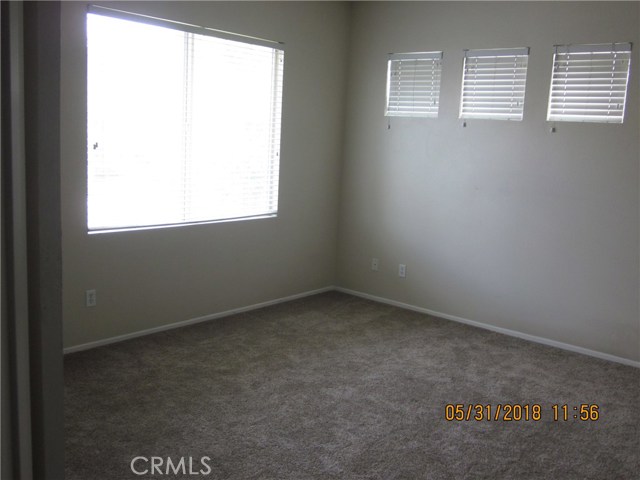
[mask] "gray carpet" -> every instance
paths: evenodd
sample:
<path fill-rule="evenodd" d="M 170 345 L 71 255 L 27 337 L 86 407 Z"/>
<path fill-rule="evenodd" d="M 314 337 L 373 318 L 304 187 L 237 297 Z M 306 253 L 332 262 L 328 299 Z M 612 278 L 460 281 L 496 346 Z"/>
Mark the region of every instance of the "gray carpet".
<path fill-rule="evenodd" d="M 205 470 L 200 457 L 209 456 L 210 474 L 183 478 L 243 479 L 640 479 L 640 370 L 560 350 L 338 293 L 331 292 L 226 318 L 65 356 L 66 479 L 177 478 L 173 475 L 134 475 L 129 466 L 135 456 L 193 459 L 193 471 Z M 445 405 L 449 403 L 476 404 L 539 404 L 542 408 L 540 421 L 445 421 Z M 598 404 L 599 420 L 583 422 L 578 420 L 553 421 L 552 404 Z M 150 465 L 141 461 L 135 465 L 139 472 Z"/>

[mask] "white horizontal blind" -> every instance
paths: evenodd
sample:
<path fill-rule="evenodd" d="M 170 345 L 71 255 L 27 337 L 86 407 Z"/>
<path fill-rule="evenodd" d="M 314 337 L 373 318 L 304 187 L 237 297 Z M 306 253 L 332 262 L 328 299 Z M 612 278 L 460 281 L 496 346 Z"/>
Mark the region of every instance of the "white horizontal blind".
<path fill-rule="evenodd" d="M 279 48 L 220 38 L 105 15 L 87 14 L 88 53 L 88 230 L 94 231 L 246 218 L 277 214 L 278 204 L 279 156 L 284 52 Z"/>
<path fill-rule="evenodd" d="M 547 121 L 563 121 L 617 123 L 623 123 L 630 66 L 631 46 L 630 42 L 613 44 L 556 46 L 554 56 L 547 117 Z"/>
<path fill-rule="evenodd" d="M 442 52 L 425 52 L 421 53 L 391 54 L 388 61 L 387 98 L 385 116 L 438 117 L 442 63 Z"/>
<path fill-rule="evenodd" d="M 475 50 L 466 50 L 464 59 L 460 111 L 460 118 L 473 119 L 522 120 L 523 116 L 529 48 L 511 48 L 507 49 Z"/>

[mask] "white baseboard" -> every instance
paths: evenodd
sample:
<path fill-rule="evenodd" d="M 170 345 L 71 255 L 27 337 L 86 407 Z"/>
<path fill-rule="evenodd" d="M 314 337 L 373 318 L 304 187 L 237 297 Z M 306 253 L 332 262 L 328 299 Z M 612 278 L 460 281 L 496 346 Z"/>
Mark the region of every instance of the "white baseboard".
<path fill-rule="evenodd" d="M 638 368 L 640 368 L 640 361 L 636 361 L 629 359 L 557 341 L 487 324 L 451 315 L 381 297 L 340 287 L 335 287 L 335 290 L 341 292 L 382 303 L 410 310 L 461 323 L 526 340 L 594 357 Z"/>
<path fill-rule="evenodd" d="M 469 325 L 518 338 L 606 360 L 634 367 L 640 368 L 640 362 L 625 358 L 561 342 L 479 322 L 413 305 L 341 287 L 328 286 L 318 289 L 242 307 L 156 327 L 70 347 L 64 349 L 62 353 L 67 354 L 94 348 L 135 338 L 216 319 L 306 297 L 330 291 L 337 291 L 378 302 L 398 307 Z"/>
<path fill-rule="evenodd" d="M 265 307 L 298 299 L 335 290 L 333 286 L 326 287 L 272 300 L 266 301 L 260 303 L 194 318 L 131 333 L 108 338 L 70 347 L 64 349 L 62 353 L 67 354 L 90 349 L 131 339 L 152 334 L 216 319 Z"/>

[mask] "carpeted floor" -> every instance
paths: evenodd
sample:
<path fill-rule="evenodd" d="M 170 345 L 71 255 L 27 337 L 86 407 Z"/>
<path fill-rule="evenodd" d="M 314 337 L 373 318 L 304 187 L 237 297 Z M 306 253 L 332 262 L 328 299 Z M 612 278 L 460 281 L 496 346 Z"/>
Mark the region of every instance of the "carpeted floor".
<path fill-rule="evenodd" d="M 252 479 L 633 479 L 640 479 L 640 370 L 528 342 L 335 292 L 331 292 L 247 313 L 65 356 L 66 480 L 176 478 L 166 467 L 167 456 L 175 466 L 185 457 L 185 478 Z M 490 405 L 492 417 L 498 404 L 541 405 L 539 421 L 446 421 L 446 404 L 468 404 Z M 580 421 L 572 418 L 581 404 L 598 405 L 599 420 Z M 162 457 L 162 474 L 135 475 L 129 468 L 134 457 L 136 471 L 150 470 L 152 457 Z M 553 404 L 568 405 L 568 420 L 553 421 Z M 188 461 L 191 456 L 193 472 L 207 472 L 201 457 L 212 471 L 207 475 L 189 476 Z"/>

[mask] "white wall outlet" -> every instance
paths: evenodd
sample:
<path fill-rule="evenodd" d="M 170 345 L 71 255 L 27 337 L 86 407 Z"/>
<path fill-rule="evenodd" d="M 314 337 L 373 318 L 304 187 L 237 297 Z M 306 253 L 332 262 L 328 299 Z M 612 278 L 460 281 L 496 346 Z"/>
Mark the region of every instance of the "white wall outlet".
<path fill-rule="evenodd" d="M 398 273 L 399 277 L 405 278 L 406 276 L 406 265 L 404 264 L 399 264 Z"/>
<path fill-rule="evenodd" d="M 371 270 L 374 271 L 378 271 L 379 269 L 379 259 L 377 258 L 372 258 L 371 261 Z"/>
<path fill-rule="evenodd" d="M 97 294 L 95 289 L 90 289 L 85 292 L 85 303 L 86 307 L 95 307 L 97 303 Z"/>

